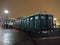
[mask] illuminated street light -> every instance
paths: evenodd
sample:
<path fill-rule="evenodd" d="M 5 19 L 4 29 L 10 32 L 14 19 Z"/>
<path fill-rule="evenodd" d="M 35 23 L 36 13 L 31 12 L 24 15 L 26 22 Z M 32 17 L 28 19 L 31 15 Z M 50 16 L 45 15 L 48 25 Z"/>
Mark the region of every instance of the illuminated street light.
<path fill-rule="evenodd" d="M 4 13 L 6 17 L 5 16 L 6 20 L 8 18 L 7 15 L 9 12 L 8 10 L 4 10 Z"/>
<path fill-rule="evenodd" d="M 4 10 L 4 13 L 7 14 L 8 14 L 8 10 Z"/>
<path fill-rule="evenodd" d="M 55 20 L 56 20 L 56 18 L 52 19 Z"/>
<path fill-rule="evenodd" d="M 4 10 L 4 13 L 6 17 L 5 18 L 5 25 L 6 23 L 5 27 L 8 28 L 7 20 L 8 18 L 7 14 L 9 13 L 8 10 Z"/>

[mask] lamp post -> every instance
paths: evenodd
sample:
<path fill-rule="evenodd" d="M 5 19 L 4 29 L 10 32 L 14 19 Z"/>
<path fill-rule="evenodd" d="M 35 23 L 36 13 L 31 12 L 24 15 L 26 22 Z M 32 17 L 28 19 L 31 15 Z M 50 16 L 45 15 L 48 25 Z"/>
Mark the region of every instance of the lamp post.
<path fill-rule="evenodd" d="M 8 19 L 7 14 L 9 13 L 8 10 L 4 10 L 5 15 L 6 17 L 5 16 L 6 20 L 5 19 L 6 23 L 7 25 L 7 17 Z"/>

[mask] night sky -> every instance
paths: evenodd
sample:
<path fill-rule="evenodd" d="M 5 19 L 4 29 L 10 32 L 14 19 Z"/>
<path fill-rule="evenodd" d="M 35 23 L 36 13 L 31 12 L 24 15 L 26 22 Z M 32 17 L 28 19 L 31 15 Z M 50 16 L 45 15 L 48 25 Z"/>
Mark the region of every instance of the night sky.
<path fill-rule="evenodd" d="M 48 13 L 53 15 L 57 18 L 60 18 L 60 1 L 58 0 L 0 0 L 0 16 L 1 14 L 0 18 L 1 16 L 4 17 L 4 13 L 2 12 L 6 9 L 10 11 L 9 12 L 8 17 L 14 18 L 18 17 L 22 16 L 20 17 L 24 16 L 28 16 L 36 13 L 41 13 L 39 12 L 45 13 L 46 10 L 47 12 Z"/>

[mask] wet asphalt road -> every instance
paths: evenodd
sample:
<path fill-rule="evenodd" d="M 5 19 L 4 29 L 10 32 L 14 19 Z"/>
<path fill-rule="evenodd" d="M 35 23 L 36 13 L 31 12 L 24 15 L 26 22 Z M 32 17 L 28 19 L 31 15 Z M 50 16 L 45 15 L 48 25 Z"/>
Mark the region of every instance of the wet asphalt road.
<path fill-rule="evenodd" d="M 3 37 L 2 44 L 5 45 L 34 45 L 33 41 L 31 40 L 32 39 L 28 37 L 24 32 L 13 29 L 4 29 L 3 32 Z"/>
<path fill-rule="evenodd" d="M 2 45 L 2 43 L 3 37 L 2 39 L 3 35 L 3 31 L 1 27 L 0 28 L 0 45 Z"/>
<path fill-rule="evenodd" d="M 39 38 L 35 39 L 37 38 L 33 39 L 37 42 L 38 45 L 60 45 L 60 37 L 54 38 L 56 37 L 52 38 L 54 37 L 50 38 L 51 37 L 47 38 Z"/>
<path fill-rule="evenodd" d="M 35 40 L 35 42 L 26 34 L 23 32 L 15 29 L 2 29 L 2 28 L 0 28 L 0 45 L 60 45 L 60 37 L 48 37 L 48 38 L 33 38 Z M 36 43 L 35 42 L 36 42 Z M 37 44 L 36 43 L 37 43 Z"/>

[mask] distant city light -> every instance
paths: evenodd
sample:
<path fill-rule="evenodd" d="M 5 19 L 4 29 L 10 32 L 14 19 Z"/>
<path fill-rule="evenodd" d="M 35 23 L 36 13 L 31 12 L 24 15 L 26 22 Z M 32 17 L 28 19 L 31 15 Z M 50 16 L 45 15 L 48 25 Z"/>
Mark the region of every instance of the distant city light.
<path fill-rule="evenodd" d="M 7 14 L 8 12 L 8 10 L 4 10 L 4 13 Z"/>

